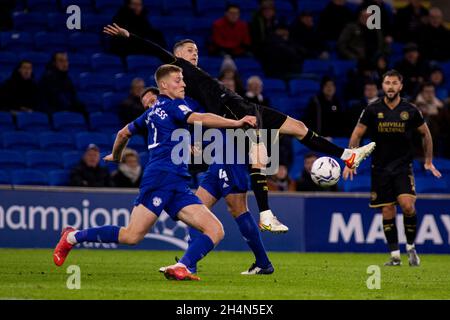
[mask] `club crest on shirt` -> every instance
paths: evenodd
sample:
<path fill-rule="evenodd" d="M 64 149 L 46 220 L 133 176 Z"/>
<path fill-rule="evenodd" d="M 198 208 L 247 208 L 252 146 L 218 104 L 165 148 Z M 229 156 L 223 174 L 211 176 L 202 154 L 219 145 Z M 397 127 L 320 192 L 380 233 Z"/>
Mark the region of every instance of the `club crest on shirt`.
<path fill-rule="evenodd" d="M 374 201 L 377 199 L 377 193 L 375 192 L 371 192 L 370 196 L 371 194 L 371 200 Z"/>
<path fill-rule="evenodd" d="M 379 120 L 380 119 L 383 119 L 384 118 L 384 114 L 381 112 L 379 112 L 377 116 Z"/>
<path fill-rule="evenodd" d="M 159 197 L 154 197 L 152 201 L 153 201 L 153 205 L 156 207 L 160 206 L 162 202 L 162 199 Z"/>
<path fill-rule="evenodd" d="M 404 111 L 400 113 L 400 118 L 403 120 L 408 120 L 409 118 L 409 113 L 406 111 Z"/>

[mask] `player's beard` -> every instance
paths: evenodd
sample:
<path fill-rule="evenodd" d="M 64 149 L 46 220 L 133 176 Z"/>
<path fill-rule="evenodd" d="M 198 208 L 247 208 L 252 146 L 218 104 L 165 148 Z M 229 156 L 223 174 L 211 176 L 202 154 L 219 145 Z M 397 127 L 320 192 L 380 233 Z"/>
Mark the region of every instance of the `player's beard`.
<path fill-rule="evenodd" d="M 385 96 L 388 101 L 388 102 L 392 102 L 399 96 L 399 92 L 397 92 L 391 97 L 390 98 L 388 94 L 385 94 Z"/>

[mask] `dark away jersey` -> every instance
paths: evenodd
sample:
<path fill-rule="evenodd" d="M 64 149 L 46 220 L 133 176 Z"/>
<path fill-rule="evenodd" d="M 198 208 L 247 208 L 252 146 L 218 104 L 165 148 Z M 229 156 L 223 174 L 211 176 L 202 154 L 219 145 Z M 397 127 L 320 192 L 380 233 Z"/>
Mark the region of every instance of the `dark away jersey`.
<path fill-rule="evenodd" d="M 414 131 L 424 123 L 423 117 L 419 110 L 412 104 L 403 99 L 400 102 L 394 109 L 390 109 L 381 98 L 367 106 L 363 111 L 358 122 L 368 127 L 368 132 L 372 140 L 376 143 L 376 147 L 372 155 L 372 166 L 394 171 L 395 170 L 405 168 L 412 162 L 414 154 L 413 137 Z"/>
<path fill-rule="evenodd" d="M 186 120 L 192 112 L 184 100 L 178 99 L 173 100 L 166 96 L 160 95 L 156 104 L 133 122 L 128 125 L 128 128 L 133 135 L 146 127 L 148 131 L 148 142 L 149 160 L 144 170 L 142 182 L 145 185 L 145 180 L 156 177 L 162 172 L 169 172 L 180 176 L 189 177 L 188 168 L 186 163 L 177 164 L 172 161 L 172 151 L 174 147 L 180 143 L 180 140 L 172 141 L 172 134 L 176 129 L 181 128 L 187 129 L 188 127 Z M 189 145 L 190 141 L 186 140 Z"/>

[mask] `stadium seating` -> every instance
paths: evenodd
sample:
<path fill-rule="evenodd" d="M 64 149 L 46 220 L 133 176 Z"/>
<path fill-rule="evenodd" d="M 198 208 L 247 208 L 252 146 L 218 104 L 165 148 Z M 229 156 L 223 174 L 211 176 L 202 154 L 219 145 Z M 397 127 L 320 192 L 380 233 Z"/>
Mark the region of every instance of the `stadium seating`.
<path fill-rule="evenodd" d="M 48 115 L 44 113 L 40 112 L 20 112 L 16 114 L 17 120 L 17 128 L 20 130 L 37 132 L 42 131 L 46 131 L 50 130 L 50 125 Z"/>
<path fill-rule="evenodd" d="M 69 47 L 71 51 L 76 52 L 80 52 L 93 53 L 102 51 L 100 38 L 98 34 L 91 34 L 83 32 L 72 33 L 69 37 Z"/>
<path fill-rule="evenodd" d="M 131 55 L 126 58 L 128 72 L 133 73 L 138 73 L 136 72 L 145 73 L 154 73 L 158 67 L 162 64 L 160 60 L 158 58 L 149 56 L 137 55 Z"/>
<path fill-rule="evenodd" d="M 102 110 L 103 106 L 103 100 L 101 96 L 97 93 L 91 92 L 79 92 L 77 96 L 79 100 L 83 103 L 84 103 L 86 110 L 90 113 L 98 112 Z"/>
<path fill-rule="evenodd" d="M 449 191 L 449 187 L 445 179 L 438 179 L 432 176 L 432 175 L 429 175 L 425 176 L 416 176 L 415 179 L 416 192 L 419 193 L 448 193 Z"/>
<path fill-rule="evenodd" d="M 207 15 L 218 18 L 223 16 L 225 11 L 226 5 L 226 1 L 224 0 L 216 0 L 212 1 L 208 0 L 198 0 L 196 1 L 197 13 L 199 15 Z"/>
<path fill-rule="evenodd" d="M 64 152 L 62 156 L 63 165 L 64 169 L 68 169 L 69 170 L 76 166 L 81 160 L 82 156 L 83 156 L 83 152 L 77 151 L 66 151 L 68 152 Z"/>
<path fill-rule="evenodd" d="M 39 32 L 35 34 L 34 41 L 36 50 L 41 51 L 54 52 L 63 51 L 67 51 L 68 47 L 67 38 L 66 34 L 62 33 L 54 32 Z"/>
<path fill-rule="evenodd" d="M 47 185 L 48 183 L 48 178 L 46 174 L 42 171 L 41 170 L 29 169 L 21 169 L 19 170 L 13 170 L 11 173 L 11 180 L 13 184 L 18 185 Z"/>
<path fill-rule="evenodd" d="M 39 144 L 36 135 L 26 132 L 18 132 L 13 131 L 9 132 L 2 133 L 3 146 L 5 149 L 24 150 L 30 150 L 39 149 Z"/>
<path fill-rule="evenodd" d="M 114 86 L 115 91 L 120 92 L 128 92 L 130 89 L 131 84 L 132 80 L 139 76 L 137 74 L 133 73 L 119 73 L 115 75 Z"/>
<path fill-rule="evenodd" d="M 120 121 L 117 115 L 113 113 L 101 112 L 93 113 L 89 116 L 90 123 L 90 127 L 92 131 L 96 131 L 106 133 L 112 133 L 116 132 L 121 129 L 120 125 Z"/>
<path fill-rule="evenodd" d="M 86 92 L 99 92 L 112 91 L 114 88 L 114 80 L 112 77 L 102 74 L 92 73 L 86 72 L 79 75 L 78 83 L 80 89 Z"/>
<path fill-rule="evenodd" d="M 44 12 L 49 12 L 56 11 L 58 10 L 57 3 L 53 0 L 27 0 L 27 5 L 29 10 L 33 12 L 35 11 Z"/>
<path fill-rule="evenodd" d="M 24 156 L 20 152 L 16 151 L 8 150 L 4 150 L 0 149 L 0 168 L 3 170 L 21 169 L 26 167 L 26 164 Z"/>
<path fill-rule="evenodd" d="M 108 134 L 106 134 L 95 132 L 80 132 L 75 135 L 75 143 L 78 150 L 83 151 L 84 151 L 89 144 L 94 144 L 98 146 L 101 151 L 104 150 L 111 150 L 112 148 L 112 144 Z"/>
<path fill-rule="evenodd" d="M 13 120 L 12 114 L 8 112 L 0 112 L 0 132 L 12 131 L 15 130 L 15 126 Z"/>
<path fill-rule="evenodd" d="M 162 0 L 162 4 L 163 10 L 166 15 L 181 16 L 184 14 L 192 14 L 193 12 L 192 4 L 191 0 Z"/>
<path fill-rule="evenodd" d="M 48 170 L 59 169 L 63 166 L 61 157 L 59 153 L 50 151 L 44 151 L 39 150 L 35 151 L 30 151 L 26 152 L 26 158 L 27 166 L 30 168 L 44 170 Z"/>
<path fill-rule="evenodd" d="M 93 70 L 99 73 L 118 73 L 123 72 L 123 68 L 122 63 L 119 57 L 112 55 L 105 54 L 101 53 L 97 53 L 92 55 L 91 61 Z"/>
<path fill-rule="evenodd" d="M 47 16 L 40 13 L 32 13 L 18 12 L 14 12 L 13 15 L 14 24 L 14 28 L 19 31 L 35 32 L 39 31 L 46 30 L 47 24 Z"/>
<path fill-rule="evenodd" d="M 11 180 L 9 172 L 4 170 L 0 170 L 0 185 L 4 185 L 12 183 L 11 182 Z"/>
<path fill-rule="evenodd" d="M 72 132 L 87 131 L 87 125 L 85 120 L 82 115 L 78 113 L 62 111 L 63 112 L 57 112 L 53 114 L 53 125 L 55 130 L 59 131 Z"/>
<path fill-rule="evenodd" d="M 65 151 L 69 151 L 75 149 L 75 146 L 73 140 L 72 135 L 66 133 L 56 132 L 44 132 L 39 134 L 39 143 L 42 150 L 54 151 L 58 151 L 60 152 Z"/>
<path fill-rule="evenodd" d="M 72 5 L 76 5 L 80 7 L 81 11 L 84 13 L 90 13 L 95 11 L 95 9 L 92 5 L 93 1 L 89 0 L 61 0 L 61 8 L 62 6 L 64 12 L 67 10 L 65 9 Z"/>
<path fill-rule="evenodd" d="M 122 93 L 107 92 L 105 93 L 104 93 L 102 97 L 103 101 L 103 109 L 101 110 L 108 112 L 117 112 L 118 108 L 120 104 L 126 97 L 126 95 Z"/>
<path fill-rule="evenodd" d="M 11 52 L 0 52 L 0 67 L 5 69 L 15 65 L 18 63 L 18 59 L 17 55 Z"/>
<path fill-rule="evenodd" d="M 349 192 L 370 192 L 371 183 L 370 182 L 370 176 L 366 175 L 360 175 L 360 174 L 352 181 L 348 180 L 344 182 L 343 181 L 344 187 L 344 191 Z"/>
<path fill-rule="evenodd" d="M 33 38 L 31 34 L 27 32 L 2 32 L 0 35 L 0 42 L 2 45 L 3 49 L 11 51 L 22 52 L 26 51 L 33 50 L 34 44 Z"/>
<path fill-rule="evenodd" d="M 118 10 L 124 3 L 122 0 L 96 0 L 95 2 L 95 6 L 98 12 L 113 14 L 117 12 Z"/>
<path fill-rule="evenodd" d="M 290 91 L 290 95 L 293 96 L 304 95 L 302 96 L 317 94 L 320 89 L 320 83 L 317 81 L 312 80 L 308 79 L 294 79 L 289 82 Z"/>
<path fill-rule="evenodd" d="M 305 59 L 303 65 L 303 73 L 308 73 L 317 74 L 321 76 L 325 75 L 330 74 L 332 69 L 331 66 L 330 62 L 326 60 L 316 59 Z"/>
<path fill-rule="evenodd" d="M 270 79 L 266 78 L 268 79 L 263 79 L 263 93 L 269 97 L 269 99 L 272 95 L 277 94 L 286 94 L 287 92 L 286 85 L 284 81 L 277 79 Z"/>
<path fill-rule="evenodd" d="M 60 169 L 62 170 L 53 170 L 49 171 L 48 175 L 49 185 L 52 186 L 67 186 L 69 183 L 70 175 L 70 171 L 68 170 L 64 170 Z"/>

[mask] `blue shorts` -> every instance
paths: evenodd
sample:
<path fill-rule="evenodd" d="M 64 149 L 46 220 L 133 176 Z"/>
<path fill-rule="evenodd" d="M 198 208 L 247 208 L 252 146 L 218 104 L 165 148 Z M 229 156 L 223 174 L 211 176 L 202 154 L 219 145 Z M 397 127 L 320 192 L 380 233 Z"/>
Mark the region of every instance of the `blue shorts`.
<path fill-rule="evenodd" d="M 200 183 L 200 187 L 204 188 L 208 192 L 217 199 L 224 197 L 230 194 L 244 193 L 249 190 L 249 185 L 248 166 L 245 164 L 228 165 L 230 164 L 211 164 L 205 174 L 201 179 Z"/>
<path fill-rule="evenodd" d="M 178 220 L 177 215 L 180 210 L 187 206 L 195 204 L 203 204 L 200 200 L 191 190 L 188 185 L 189 177 L 183 177 L 168 172 L 156 175 L 150 179 L 146 179 L 141 185 L 139 194 L 134 203 L 135 206 L 141 204 L 154 213 L 159 217 L 159 216 L 163 210 L 167 212 L 170 217 L 175 220 Z M 153 179 L 155 183 L 151 183 Z"/>

